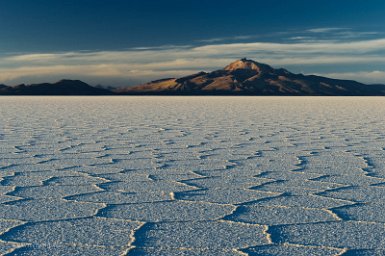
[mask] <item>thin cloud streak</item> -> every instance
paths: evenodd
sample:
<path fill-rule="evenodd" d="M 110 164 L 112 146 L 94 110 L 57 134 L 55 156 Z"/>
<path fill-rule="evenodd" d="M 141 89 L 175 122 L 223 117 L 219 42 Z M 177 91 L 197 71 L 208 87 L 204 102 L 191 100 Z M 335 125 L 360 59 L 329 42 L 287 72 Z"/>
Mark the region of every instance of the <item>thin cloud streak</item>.
<path fill-rule="evenodd" d="M 308 29 L 307 32 L 316 33 L 327 33 L 331 32 L 347 30 L 352 30 L 349 28 L 333 27 L 324 27 L 322 28 L 316 28 Z"/>
<path fill-rule="evenodd" d="M 255 35 L 243 35 L 239 36 L 226 37 L 212 38 L 199 40 L 196 42 L 209 43 L 214 43 L 228 41 L 246 40 L 251 39 L 259 37 Z"/>

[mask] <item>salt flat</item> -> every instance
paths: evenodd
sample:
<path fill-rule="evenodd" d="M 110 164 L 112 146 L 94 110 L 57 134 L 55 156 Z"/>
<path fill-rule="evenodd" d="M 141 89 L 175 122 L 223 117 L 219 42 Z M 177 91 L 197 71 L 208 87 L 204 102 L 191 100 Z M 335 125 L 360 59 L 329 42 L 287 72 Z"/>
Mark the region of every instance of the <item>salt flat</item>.
<path fill-rule="evenodd" d="M 385 255 L 385 99 L 373 97 L 97 97 L 2 97 L 0 103 L 0 254 L 9 255 Z"/>

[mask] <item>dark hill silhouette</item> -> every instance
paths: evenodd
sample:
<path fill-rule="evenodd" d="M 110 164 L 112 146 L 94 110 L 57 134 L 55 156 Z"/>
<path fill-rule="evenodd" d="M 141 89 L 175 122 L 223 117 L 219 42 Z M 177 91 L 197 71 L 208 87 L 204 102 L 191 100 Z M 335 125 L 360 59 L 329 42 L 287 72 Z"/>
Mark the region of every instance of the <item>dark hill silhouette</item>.
<path fill-rule="evenodd" d="M 81 81 L 77 80 L 62 80 L 54 84 L 47 83 L 27 85 L 22 84 L 14 87 L 10 87 L 0 88 L 0 94 L 7 95 L 110 95 L 115 94 L 111 91 L 106 89 L 93 87 Z"/>

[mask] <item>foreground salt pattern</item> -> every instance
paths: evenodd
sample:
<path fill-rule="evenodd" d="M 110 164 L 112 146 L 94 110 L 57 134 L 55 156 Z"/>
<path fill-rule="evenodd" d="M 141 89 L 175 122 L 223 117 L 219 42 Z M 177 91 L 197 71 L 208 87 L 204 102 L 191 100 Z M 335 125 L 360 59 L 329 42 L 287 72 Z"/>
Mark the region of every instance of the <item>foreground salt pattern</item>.
<path fill-rule="evenodd" d="M 385 99 L 379 98 L 178 97 L 9 97 L 0 99 L 0 254 L 9 255 L 385 255 L 385 131 Z"/>

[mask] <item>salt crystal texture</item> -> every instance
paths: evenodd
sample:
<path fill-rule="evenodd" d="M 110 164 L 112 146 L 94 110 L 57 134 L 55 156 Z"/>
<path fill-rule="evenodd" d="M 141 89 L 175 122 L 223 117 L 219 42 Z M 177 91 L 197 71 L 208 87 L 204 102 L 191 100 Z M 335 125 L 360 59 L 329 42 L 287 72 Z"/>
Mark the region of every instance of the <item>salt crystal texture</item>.
<path fill-rule="evenodd" d="M 343 255 L 383 255 L 385 244 L 385 163 L 385 99 L 375 97 L 114 97 L 1 97 L 0 105 L 0 254 L 5 255 Z"/>

